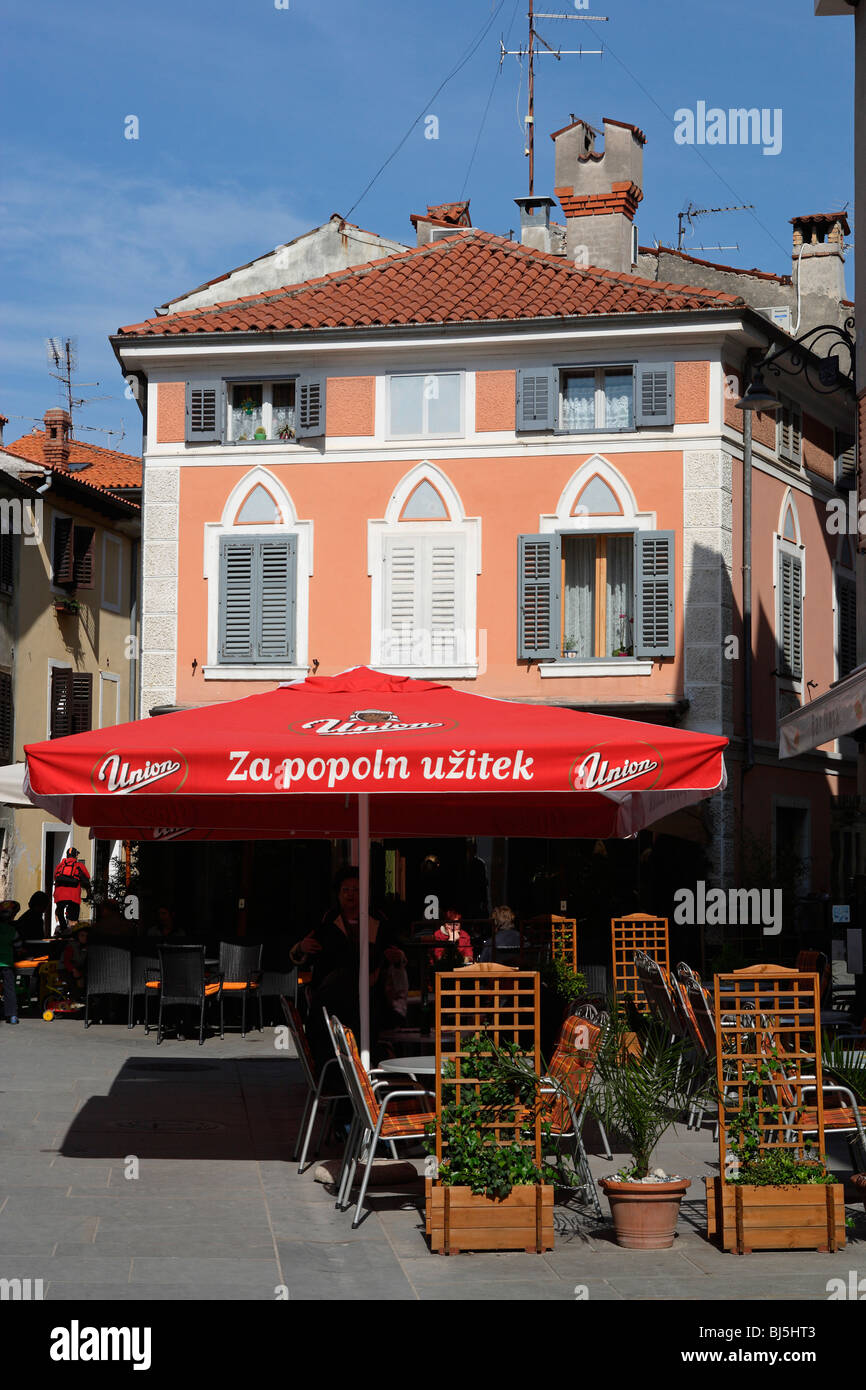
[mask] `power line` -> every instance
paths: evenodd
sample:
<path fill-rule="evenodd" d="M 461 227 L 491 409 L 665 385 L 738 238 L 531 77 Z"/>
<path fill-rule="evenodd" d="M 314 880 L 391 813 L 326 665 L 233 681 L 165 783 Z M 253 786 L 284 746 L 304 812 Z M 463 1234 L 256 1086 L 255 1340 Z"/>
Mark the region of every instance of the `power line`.
<path fill-rule="evenodd" d="M 418 123 L 425 115 L 436 98 L 448 83 L 466 64 L 481 44 L 491 28 L 506 0 L 500 0 L 495 9 L 466 54 L 443 80 L 410 125 L 396 147 L 378 169 L 346 215 L 347 219 L 362 202 L 381 174 L 399 152 Z"/>
<path fill-rule="evenodd" d="M 464 180 L 459 196 L 461 201 L 465 192 L 486 122 L 497 81 L 500 75 L 502 66 L 500 62 L 497 66 L 482 116 L 481 121 Z M 520 2 L 520 0 L 516 0 L 506 36 L 505 42 L 508 42 Z"/>

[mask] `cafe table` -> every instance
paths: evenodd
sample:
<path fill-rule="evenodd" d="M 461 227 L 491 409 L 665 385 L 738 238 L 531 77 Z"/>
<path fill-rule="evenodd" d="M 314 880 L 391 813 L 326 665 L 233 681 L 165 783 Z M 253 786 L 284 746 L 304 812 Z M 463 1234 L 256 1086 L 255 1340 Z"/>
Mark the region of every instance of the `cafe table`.
<path fill-rule="evenodd" d="M 420 1077 L 431 1077 L 436 1075 L 436 1061 L 435 1054 L 425 1054 L 427 1055 L 385 1059 L 378 1063 L 378 1070 L 388 1074 L 401 1075 L 407 1075 L 416 1081 Z"/>

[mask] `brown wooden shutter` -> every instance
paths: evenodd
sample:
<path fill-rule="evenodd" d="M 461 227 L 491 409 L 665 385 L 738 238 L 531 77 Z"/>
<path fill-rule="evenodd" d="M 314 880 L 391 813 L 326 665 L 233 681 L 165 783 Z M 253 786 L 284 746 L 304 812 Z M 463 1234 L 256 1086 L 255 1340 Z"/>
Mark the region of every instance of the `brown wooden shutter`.
<path fill-rule="evenodd" d="M 94 570 L 95 528 L 76 524 L 73 528 L 73 571 L 75 588 L 92 589 L 94 585 Z"/>
<path fill-rule="evenodd" d="M 50 738 L 64 737 L 72 732 L 72 672 L 67 669 L 54 667 L 51 672 L 50 719 Z"/>
<path fill-rule="evenodd" d="M 13 746 L 13 691 L 11 674 L 4 672 L 0 672 L 0 759 L 4 764 L 12 762 Z"/>
<path fill-rule="evenodd" d="M 13 591 L 14 569 L 14 536 L 11 531 L 0 534 L 0 591 L 10 595 Z"/>
<path fill-rule="evenodd" d="M 68 585 L 72 583 L 74 578 L 73 549 L 73 524 L 70 518 L 56 518 L 54 525 L 53 569 L 53 584 L 58 585 Z"/>
<path fill-rule="evenodd" d="M 90 731 L 92 727 L 92 690 L 93 678 L 91 673 L 74 673 L 72 678 L 71 733 L 78 733 Z"/>

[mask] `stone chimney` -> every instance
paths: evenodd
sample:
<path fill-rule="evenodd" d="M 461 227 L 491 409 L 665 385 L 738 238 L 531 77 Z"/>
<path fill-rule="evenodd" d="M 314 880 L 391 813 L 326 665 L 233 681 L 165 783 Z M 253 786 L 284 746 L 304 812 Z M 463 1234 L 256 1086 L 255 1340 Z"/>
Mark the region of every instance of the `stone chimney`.
<path fill-rule="evenodd" d="M 585 120 L 577 120 L 551 135 L 555 146 L 555 191 L 566 217 L 566 255 L 577 264 L 593 265 L 619 272 L 632 272 L 632 233 L 634 216 L 642 195 L 642 157 L 646 136 L 635 126 L 604 118 L 604 150 L 598 153 L 595 148 L 596 131 Z"/>
<path fill-rule="evenodd" d="M 0 414 L 0 448 L 3 444 L 3 432 L 4 428 L 8 422 L 8 417 L 5 417 L 5 415 Z"/>
<path fill-rule="evenodd" d="M 851 311 L 840 304 L 846 298 L 845 283 L 845 236 L 851 233 L 845 212 L 832 213 L 803 215 L 793 218 L 792 277 L 795 290 L 799 292 L 800 315 L 797 331 L 801 333 L 823 322 L 841 322 Z"/>
<path fill-rule="evenodd" d="M 416 231 L 417 246 L 421 246 L 472 225 L 469 210 L 470 199 L 458 202 L 435 205 L 427 205 L 427 214 L 413 214 L 409 217 Z"/>
<path fill-rule="evenodd" d="M 67 410 L 60 408 L 53 408 L 46 411 L 44 416 L 45 432 L 45 439 L 43 460 L 46 468 L 50 470 L 67 467 L 70 453 L 70 436 L 72 421 Z"/>

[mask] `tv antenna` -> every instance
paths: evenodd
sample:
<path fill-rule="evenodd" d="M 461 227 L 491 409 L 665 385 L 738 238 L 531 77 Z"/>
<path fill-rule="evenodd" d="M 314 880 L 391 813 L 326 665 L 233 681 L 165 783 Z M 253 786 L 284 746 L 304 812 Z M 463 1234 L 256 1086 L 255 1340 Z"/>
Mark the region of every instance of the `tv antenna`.
<path fill-rule="evenodd" d="M 49 370 L 49 375 L 60 382 L 70 419 L 74 422 L 74 411 L 96 400 L 109 400 L 110 396 L 82 397 L 77 395 L 74 388 L 89 387 L 98 387 L 101 383 L 76 383 L 73 378 L 78 368 L 78 353 L 77 340 L 72 337 L 51 337 L 46 340 L 46 350 L 49 367 L 53 366 L 55 370 Z M 114 431 L 96 429 L 99 432 L 113 435 Z M 74 432 L 71 425 L 70 433 Z"/>
<path fill-rule="evenodd" d="M 500 38 L 500 69 L 506 56 L 514 56 L 519 59 L 528 58 L 528 110 L 525 119 L 526 137 L 525 154 L 529 161 L 529 196 L 534 195 L 534 66 L 536 56 L 553 55 L 558 61 L 563 56 L 602 56 L 604 49 L 590 50 L 581 47 L 572 51 L 553 47 L 535 28 L 535 19 L 592 22 L 609 22 L 607 17 L 584 14 L 534 13 L 534 0 L 529 0 L 528 17 L 528 42 L 526 47 L 508 51 Z"/>
<path fill-rule="evenodd" d="M 713 208 L 698 208 L 690 201 L 685 209 L 677 214 L 678 220 L 678 231 L 677 250 L 682 251 L 686 232 L 683 219 L 687 220 L 690 230 L 694 219 L 707 215 L 748 210 L 753 210 L 754 205 L 737 205 Z M 738 246 L 702 246 L 696 249 L 707 250 L 726 250 L 739 249 Z"/>

